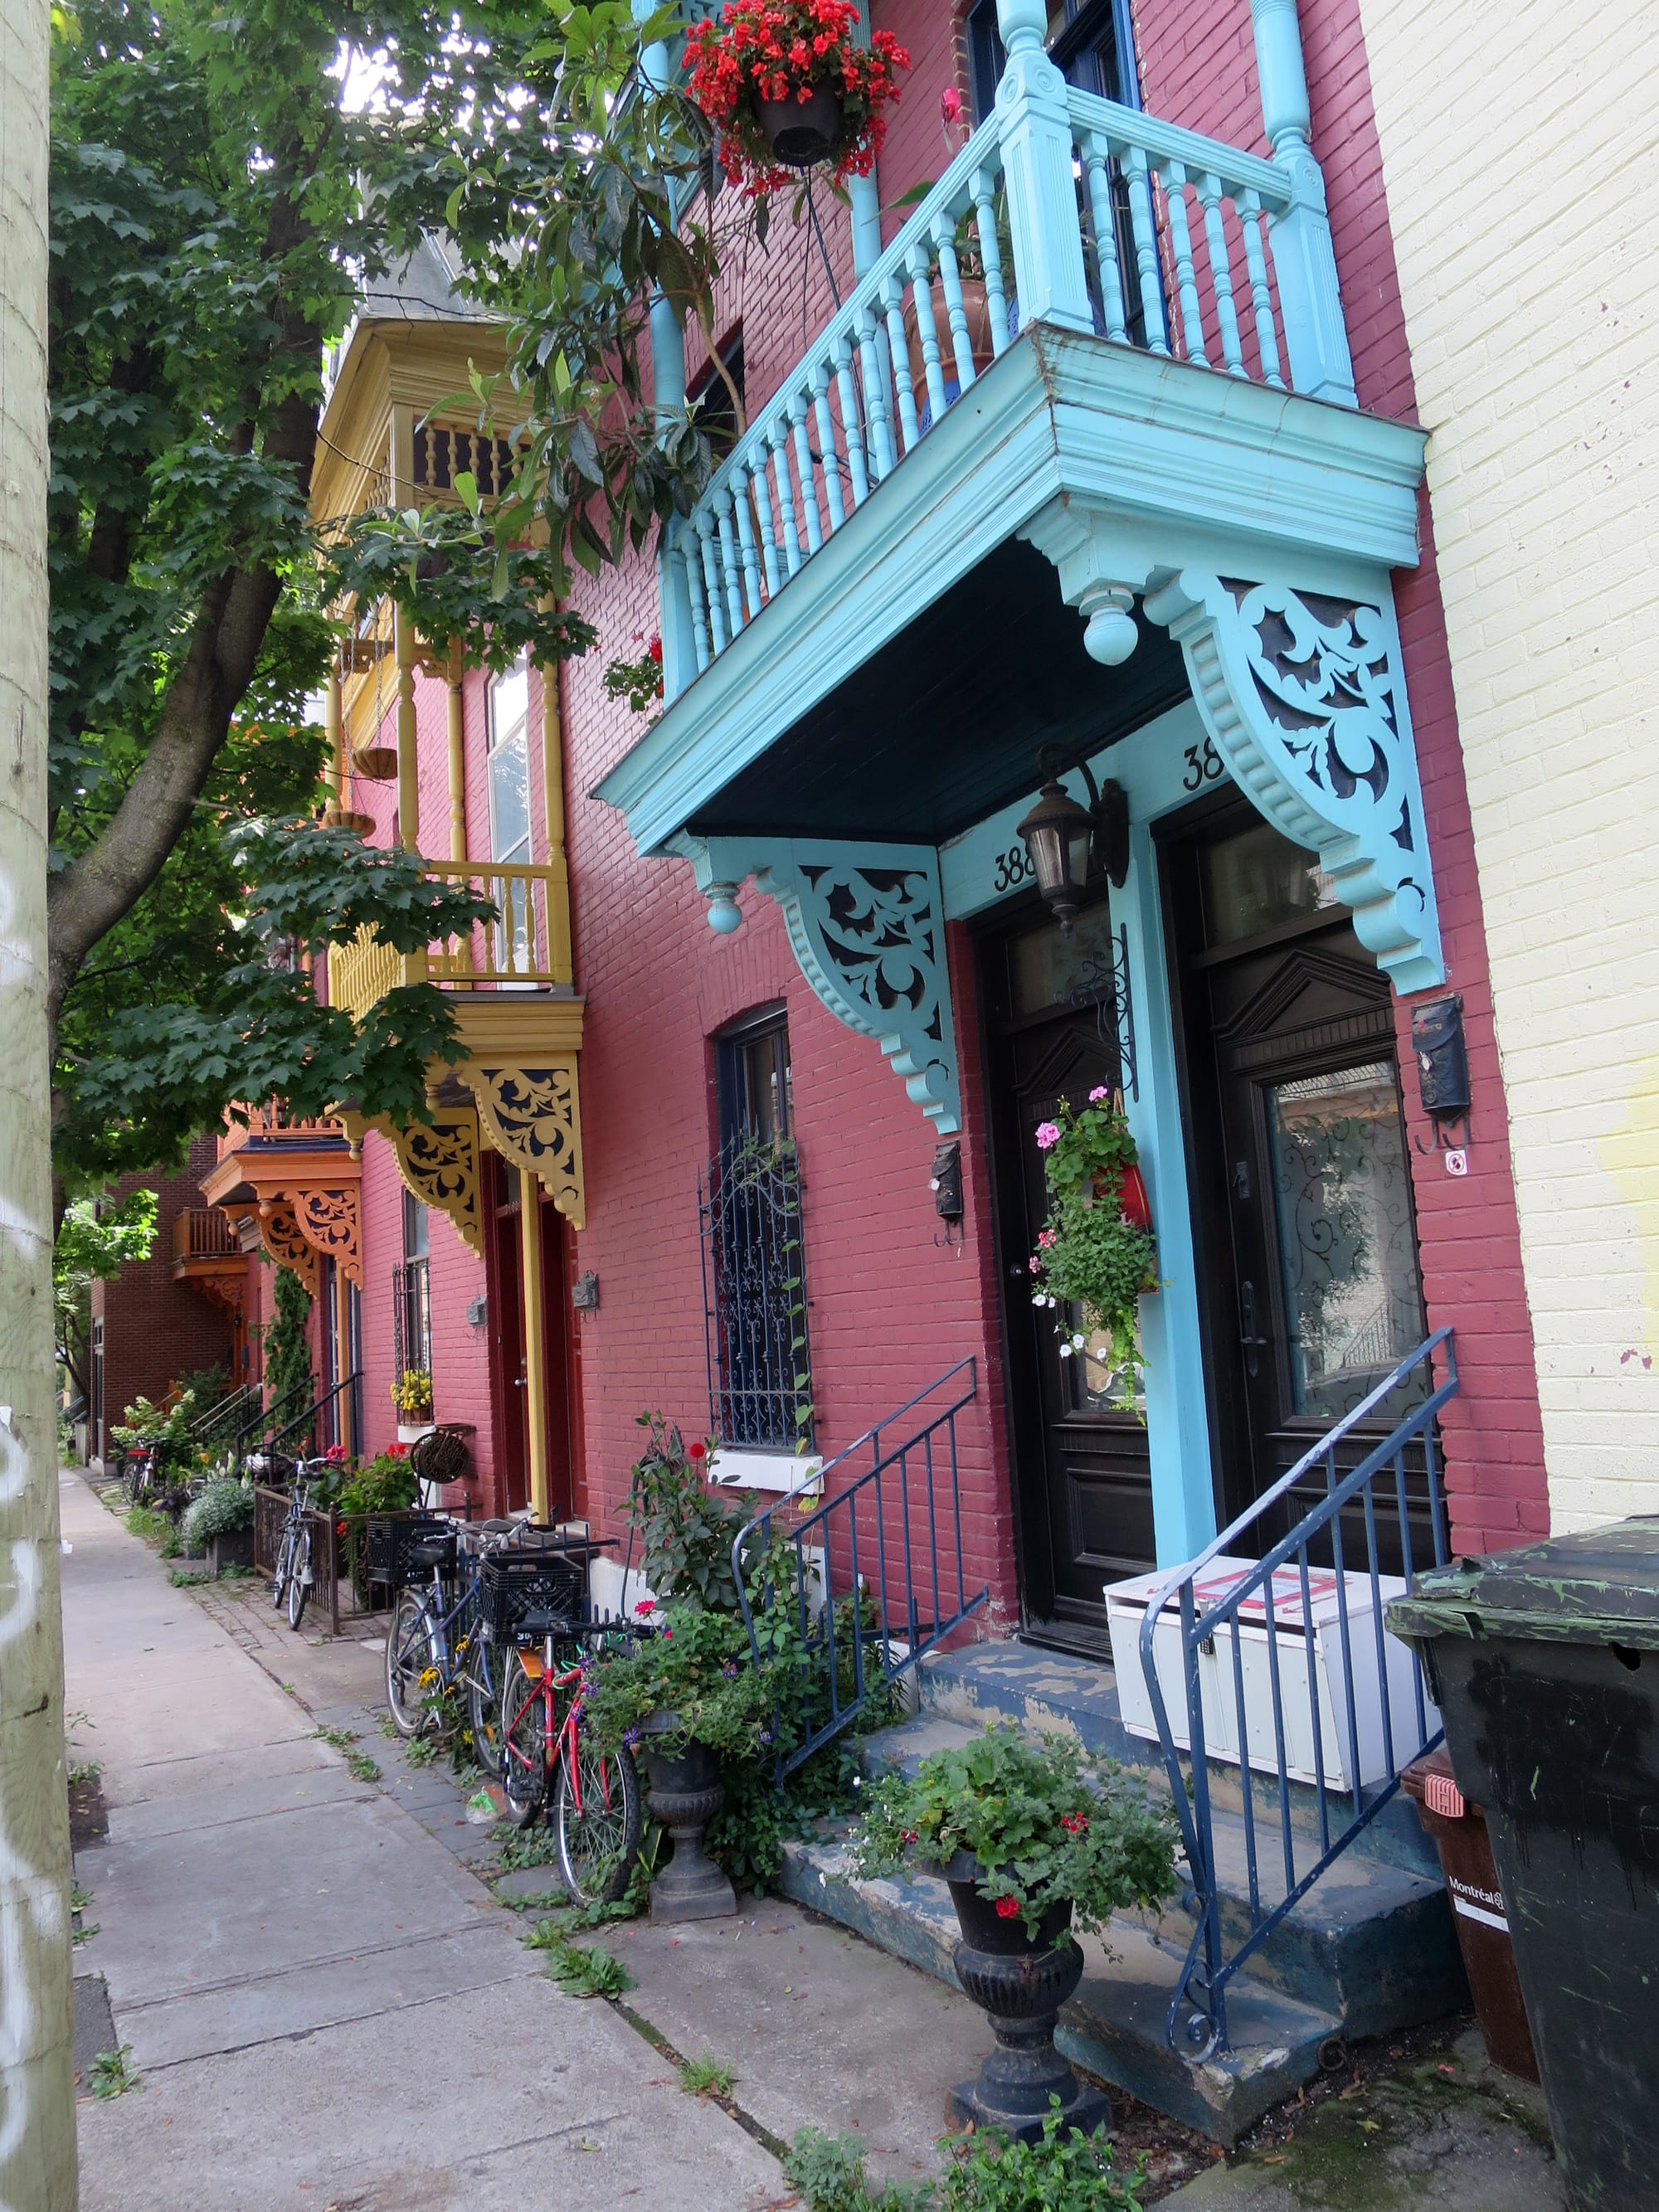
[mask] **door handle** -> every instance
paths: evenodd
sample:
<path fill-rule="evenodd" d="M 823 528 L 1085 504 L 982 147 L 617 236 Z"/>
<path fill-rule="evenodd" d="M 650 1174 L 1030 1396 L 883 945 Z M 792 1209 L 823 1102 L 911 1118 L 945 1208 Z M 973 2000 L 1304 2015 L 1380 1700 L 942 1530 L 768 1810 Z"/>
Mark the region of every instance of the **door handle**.
<path fill-rule="evenodd" d="M 1258 1333 L 1259 1327 L 1255 1291 L 1253 1282 L 1247 1279 L 1241 1280 L 1239 1288 L 1241 1330 L 1239 1341 L 1245 1352 L 1245 1363 L 1248 1374 L 1254 1379 L 1259 1372 L 1258 1350 L 1270 1343 L 1270 1339 Z"/>

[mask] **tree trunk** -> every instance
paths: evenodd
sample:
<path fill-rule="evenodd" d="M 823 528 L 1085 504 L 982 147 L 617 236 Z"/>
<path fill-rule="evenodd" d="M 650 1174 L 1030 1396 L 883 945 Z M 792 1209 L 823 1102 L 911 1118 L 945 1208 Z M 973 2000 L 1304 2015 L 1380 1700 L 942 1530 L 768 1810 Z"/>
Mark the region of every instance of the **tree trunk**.
<path fill-rule="evenodd" d="M 0 0 L 0 1034 L 7 1042 L 0 1060 L 0 2209 L 12 2212 L 73 2212 L 77 2191 L 72 2057 L 67 1796 L 64 1765 L 51 1261 L 52 1210 L 46 1000 L 46 201 L 49 9 L 38 0 Z"/>

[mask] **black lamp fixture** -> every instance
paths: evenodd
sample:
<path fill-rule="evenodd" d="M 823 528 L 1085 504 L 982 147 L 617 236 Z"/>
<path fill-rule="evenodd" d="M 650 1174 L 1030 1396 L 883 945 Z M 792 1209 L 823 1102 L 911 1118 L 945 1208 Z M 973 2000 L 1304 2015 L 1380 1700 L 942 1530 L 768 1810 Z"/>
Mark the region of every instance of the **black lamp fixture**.
<path fill-rule="evenodd" d="M 1046 748 L 1038 757 L 1038 773 L 1046 776 L 1035 805 L 1017 826 L 1017 833 L 1024 842 L 1040 891 L 1060 923 L 1062 934 L 1070 935 L 1081 896 L 1095 877 L 1103 874 L 1114 889 L 1121 889 L 1127 878 L 1128 861 L 1128 807 L 1122 787 L 1111 779 L 1098 787 L 1086 762 L 1077 763 L 1090 793 L 1087 809 L 1071 797 L 1060 782 L 1054 756 Z"/>

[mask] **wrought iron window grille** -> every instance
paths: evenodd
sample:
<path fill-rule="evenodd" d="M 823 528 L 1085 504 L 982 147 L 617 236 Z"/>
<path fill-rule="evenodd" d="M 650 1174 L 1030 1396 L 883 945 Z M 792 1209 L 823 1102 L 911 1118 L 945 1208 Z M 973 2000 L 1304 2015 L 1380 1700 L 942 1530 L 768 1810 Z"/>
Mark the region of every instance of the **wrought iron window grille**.
<path fill-rule="evenodd" d="M 813 1425 L 802 1234 L 801 1180 L 798 1148 L 788 1139 L 762 1139 L 743 1129 L 725 1143 L 698 1178 L 711 1431 L 727 1447 L 791 1451 L 812 1449 Z"/>
<path fill-rule="evenodd" d="M 394 1349 L 394 1374 L 399 1378 L 410 1369 L 430 1374 L 432 1364 L 429 1270 L 428 1258 L 422 1255 L 395 1264 L 392 1269 L 392 1309 Z"/>

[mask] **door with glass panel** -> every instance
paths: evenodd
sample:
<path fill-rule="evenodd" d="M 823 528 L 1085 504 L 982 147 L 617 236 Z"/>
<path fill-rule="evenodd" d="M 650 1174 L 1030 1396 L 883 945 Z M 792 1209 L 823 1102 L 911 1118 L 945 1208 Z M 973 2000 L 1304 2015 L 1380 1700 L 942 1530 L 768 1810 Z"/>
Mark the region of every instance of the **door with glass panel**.
<path fill-rule="evenodd" d="M 1007 1408 L 1018 1507 L 1022 1611 L 1026 1631 L 1043 1639 L 1094 1651 L 1106 1649 L 1103 1585 L 1152 1566 L 1155 1556 L 1150 1466 L 1139 1376 L 1114 1369 L 1098 1337 L 1073 1354 L 1067 1339 L 1082 1323 L 1080 1309 L 1058 1314 L 1033 1306 L 1030 1259 L 1047 1213 L 1046 1181 L 1036 1132 L 1065 1098 L 1080 1107 L 1096 1087 L 1121 1085 L 1108 908 L 1085 908 L 1068 939 L 1047 915 L 1021 905 L 1012 923 L 981 944 L 981 969 L 1007 1352 Z"/>
<path fill-rule="evenodd" d="M 528 660 L 523 658 L 491 682 L 489 693 L 488 771 L 491 860 L 501 864 L 528 864 L 532 858 L 528 749 Z M 494 927 L 494 964 L 498 970 L 529 976 L 535 969 L 534 918 L 526 880 L 497 877 L 491 890 L 500 916 Z"/>
<path fill-rule="evenodd" d="M 1189 1156 L 1201 1253 L 1210 1377 L 1224 1512 L 1230 1517 L 1254 1500 L 1377 1386 L 1426 1334 L 1390 987 L 1358 939 L 1317 859 L 1234 803 L 1212 811 L 1164 850 L 1171 937 L 1178 953 L 1189 1105 Z M 1421 1376 L 1389 1395 L 1340 1455 L 1351 1467 L 1425 1394 Z M 1364 1564 L 1364 1531 L 1351 1534 L 1350 1565 Z M 1322 1473 L 1307 1486 L 1304 1505 L 1325 1492 Z M 1398 1571 L 1397 1532 L 1382 1569 Z"/>

